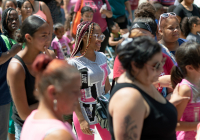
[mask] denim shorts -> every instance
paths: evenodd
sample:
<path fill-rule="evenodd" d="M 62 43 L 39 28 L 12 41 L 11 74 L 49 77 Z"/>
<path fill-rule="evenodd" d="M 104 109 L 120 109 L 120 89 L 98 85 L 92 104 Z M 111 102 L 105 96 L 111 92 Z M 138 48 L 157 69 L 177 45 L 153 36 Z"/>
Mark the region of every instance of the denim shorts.
<path fill-rule="evenodd" d="M 21 134 L 22 128 L 18 123 L 14 122 L 15 130 L 15 140 L 20 140 L 20 136 Z"/>

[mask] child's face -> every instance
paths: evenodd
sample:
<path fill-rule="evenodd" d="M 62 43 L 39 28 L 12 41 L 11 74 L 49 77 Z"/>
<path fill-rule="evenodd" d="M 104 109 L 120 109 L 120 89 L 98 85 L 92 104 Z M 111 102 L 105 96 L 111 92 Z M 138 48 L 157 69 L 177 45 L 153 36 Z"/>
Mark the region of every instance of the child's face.
<path fill-rule="evenodd" d="M 29 1 L 25 1 L 22 6 L 21 11 L 21 13 L 24 18 L 24 19 L 29 16 L 32 15 L 32 7 Z"/>
<path fill-rule="evenodd" d="M 116 33 L 120 32 L 120 28 L 118 24 L 116 23 L 112 28 L 112 33 Z"/>
<path fill-rule="evenodd" d="M 91 22 L 93 19 L 93 12 L 84 12 L 83 15 L 81 15 L 83 21 L 87 21 Z"/>
<path fill-rule="evenodd" d="M 64 33 L 64 27 L 61 27 L 57 29 L 54 33 L 57 37 L 59 39 L 61 39 L 63 37 Z"/>
<path fill-rule="evenodd" d="M 161 29 L 160 28 L 159 32 L 162 36 L 163 40 L 165 40 L 167 42 L 175 42 L 179 39 L 180 35 L 180 28 L 179 24 L 178 19 L 175 18 L 177 17 L 170 17 L 172 18 L 168 17 L 170 18 L 162 19 L 162 23 L 163 22 Z"/>
<path fill-rule="evenodd" d="M 17 9 L 16 8 L 13 2 L 11 1 L 7 1 L 5 5 L 5 7 L 6 9 L 11 8 Z"/>
<path fill-rule="evenodd" d="M 197 24 L 193 24 L 193 25 L 192 29 L 196 32 L 199 32 L 200 34 L 200 18 L 198 18 L 198 20 Z"/>
<path fill-rule="evenodd" d="M 8 14 L 6 18 L 8 30 L 11 32 L 12 32 L 16 31 L 19 27 L 19 23 L 18 16 L 17 12 L 15 10 L 11 10 L 13 11 L 10 11 L 9 17 Z"/>

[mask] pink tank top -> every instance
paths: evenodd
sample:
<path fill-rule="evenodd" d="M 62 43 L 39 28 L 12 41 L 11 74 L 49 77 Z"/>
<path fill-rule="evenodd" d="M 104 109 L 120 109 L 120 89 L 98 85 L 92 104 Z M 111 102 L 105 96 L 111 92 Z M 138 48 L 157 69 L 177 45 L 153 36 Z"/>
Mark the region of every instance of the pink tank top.
<path fill-rule="evenodd" d="M 180 121 L 191 122 L 199 122 L 200 120 L 200 94 L 197 86 L 196 86 L 192 84 L 188 81 L 185 79 L 184 78 L 180 84 L 181 85 L 188 85 L 190 87 L 191 91 L 191 98 L 187 105 L 181 118 Z M 196 132 L 197 131 L 177 131 L 176 136 L 177 134 L 177 140 L 195 140 Z"/>
<path fill-rule="evenodd" d="M 37 111 L 38 110 L 34 110 L 28 117 L 25 122 L 23 126 L 20 138 L 20 140 L 42 140 L 49 134 L 54 131 L 62 129 L 65 130 L 70 133 L 73 139 L 76 140 L 77 140 L 75 136 L 72 131 L 71 125 L 67 124 L 69 123 L 64 123 L 61 121 L 54 119 L 44 119 L 38 120 L 34 119 L 35 114 Z"/>
<path fill-rule="evenodd" d="M 41 9 L 40 2 L 39 4 L 39 8 L 38 12 L 33 15 L 35 15 L 39 16 L 45 20 L 47 21 L 46 15 L 44 13 Z"/>

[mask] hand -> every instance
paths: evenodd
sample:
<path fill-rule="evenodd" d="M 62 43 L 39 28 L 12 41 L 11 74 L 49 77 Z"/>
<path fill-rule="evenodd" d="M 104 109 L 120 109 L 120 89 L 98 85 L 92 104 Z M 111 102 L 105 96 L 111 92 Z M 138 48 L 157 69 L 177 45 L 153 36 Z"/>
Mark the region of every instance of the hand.
<path fill-rule="evenodd" d="M 179 104 L 184 100 L 190 100 L 190 97 L 183 97 L 178 94 L 179 89 L 179 85 L 178 83 L 173 92 L 173 93 L 170 98 L 169 101 L 170 102 L 175 106 L 177 106 Z"/>
<path fill-rule="evenodd" d="M 13 56 L 17 54 L 18 52 L 22 50 L 22 43 L 17 43 L 19 44 L 14 44 L 10 50 L 10 51 L 13 55 Z"/>
<path fill-rule="evenodd" d="M 44 47 L 44 51 L 45 49 L 44 54 L 45 54 L 49 56 L 49 57 L 53 59 L 53 58 L 49 52 L 47 48 L 48 47 Z"/>
<path fill-rule="evenodd" d="M 131 24 L 133 21 L 132 14 L 131 16 L 129 13 L 129 19 L 131 20 Z"/>
<path fill-rule="evenodd" d="M 66 21 L 71 21 L 71 15 L 67 13 L 65 13 L 65 17 Z"/>
<path fill-rule="evenodd" d="M 119 44 L 121 44 L 124 40 L 124 38 L 123 38 L 119 40 L 118 43 Z"/>
<path fill-rule="evenodd" d="M 100 11 L 101 14 L 104 14 L 106 10 L 103 8 L 101 8 Z"/>
<path fill-rule="evenodd" d="M 83 133 L 88 135 L 92 135 L 92 132 L 91 132 L 89 123 L 85 120 L 81 121 L 80 122 L 80 127 Z"/>

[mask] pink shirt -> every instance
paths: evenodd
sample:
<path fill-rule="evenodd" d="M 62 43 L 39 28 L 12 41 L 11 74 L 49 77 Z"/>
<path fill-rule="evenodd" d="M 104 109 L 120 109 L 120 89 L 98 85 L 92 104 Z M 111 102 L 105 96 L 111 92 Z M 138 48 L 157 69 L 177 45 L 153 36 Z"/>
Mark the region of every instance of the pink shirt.
<path fill-rule="evenodd" d="M 38 110 L 34 110 L 28 117 L 25 122 L 23 126 L 20 138 L 20 140 L 43 140 L 45 137 L 46 136 L 52 132 L 57 130 L 61 130 L 61 129 L 65 130 L 70 133 L 73 139 L 76 140 L 77 140 L 72 131 L 72 130 L 71 126 L 67 123 L 63 123 L 62 121 L 54 119 L 34 119 L 35 114 L 37 111 Z"/>
<path fill-rule="evenodd" d="M 66 36 L 62 35 L 64 36 L 60 39 L 59 39 L 56 37 L 54 38 L 51 44 L 52 48 L 55 50 L 57 50 L 59 60 L 60 59 L 64 59 L 64 55 L 65 55 L 62 49 L 67 49 L 67 54 L 70 55 L 70 46 L 69 48 L 68 43 L 70 43 L 70 38 L 69 40 Z"/>
<path fill-rule="evenodd" d="M 93 22 L 98 23 L 100 26 L 103 33 L 106 30 L 107 26 L 106 18 L 102 18 L 101 15 L 100 10 L 103 4 L 104 4 L 102 0 L 83 0 L 84 2 L 83 1 L 83 6 L 88 6 L 92 8 L 94 12 L 93 18 Z M 81 0 L 77 0 L 77 2 L 75 6 L 74 12 L 78 12 L 79 9 L 81 5 Z M 106 0 L 105 0 L 107 5 L 107 10 L 111 10 L 111 8 L 109 2 Z"/>
<path fill-rule="evenodd" d="M 189 122 L 199 122 L 200 120 L 200 102 L 199 91 L 197 87 L 185 79 L 184 78 L 180 84 L 180 86 L 182 85 L 186 85 L 190 87 L 191 91 L 191 98 L 187 105 L 181 118 L 180 121 Z M 177 134 L 177 140 L 195 140 L 195 137 L 197 133 L 195 132 L 197 131 L 177 131 L 176 136 Z"/>

